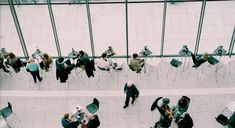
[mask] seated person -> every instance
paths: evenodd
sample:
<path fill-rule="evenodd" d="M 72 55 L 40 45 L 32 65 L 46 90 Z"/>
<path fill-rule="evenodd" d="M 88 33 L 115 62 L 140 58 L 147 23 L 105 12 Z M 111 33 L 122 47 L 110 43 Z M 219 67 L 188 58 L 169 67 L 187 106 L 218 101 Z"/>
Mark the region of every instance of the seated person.
<path fill-rule="evenodd" d="M 72 52 L 69 53 L 68 56 L 69 57 L 73 59 L 73 60 L 77 59 L 80 55 L 78 52 L 73 49 L 72 48 Z"/>
<path fill-rule="evenodd" d="M 42 61 L 40 62 L 40 66 L 43 70 L 48 71 L 49 71 L 50 65 L 51 63 L 52 65 L 53 60 L 52 59 L 47 53 L 43 53 L 41 57 Z"/>
<path fill-rule="evenodd" d="M 112 64 L 109 63 L 107 58 L 107 54 L 105 53 L 103 53 L 100 59 L 98 59 L 96 63 L 99 69 L 100 68 L 102 70 L 108 70 L 109 71 L 112 65 Z"/>
<path fill-rule="evenodd" d="M 79 55 L 80 55 L 77 61 L 76 67 L 81 67 L 79 68 L 85 69 L 85 67 L 89 62 L 90 60 L 88 54 L 83 51 L 79 51 Z"/>
<path fill-rule="evenodd" d="M 177 121 L 178 127 L 179 128 L 192 128 L 194 124 L 192 119 L 190 115 L 187 113 L 185 113 L 184 117 L 182 117 Z"/>
<path fill-rule="evenodd" d="M 82 128 L 98 128 L 100 126 L 100 122 L 98 116 L 99 115 L 94 114 L 96 115 L 91 115 L 87 116 L 88 120 L 88 121 L 87 125 L 85 119 L 82 123 Z"/>
<path fill-rule="evenodd" d="M 56 75 L 57 81 L 59 78 L 61 83 L 65 83 L 68 78 L 68 74 L 70 74 L 71 70 L 76 66 L 73 64 L 71 64 L 70 60 L 66 60 L 65 62 L 63 57 L 59 57 L 56 61 Z"/>
<path fill-rule="evenodd" d="M 109 46 L 107 50 L 104 52 L 107 56 L 109 58 L 115 55 L 116 54 L 111 46 Z"/>
<path fill-rule="evenodd" d="M 194 64 L 193 67 L 197 68 L 198 67 L 202 64 L 208 60 L 208 55 L 209 57 L 208 53 L 204 53 L 203 56 L 197 59 L 193 53 L 191 53 L 192 59 Z"/>
<path fill-rule="evenodd" d="M 7 65 L 13 66 L 12 67 L 16 73 L 20 72 L 20 68 L 26 65 L 26 63 L 21 61 L 17 56 L 16 58 L 16 55 L 14 53 L 10 52 L 8 54 L 7 61 L 4 63 Z"/>
<path fill-rule="evenodd" d="M 62 126 L 65 128 L 77 128 L 78 124 L 79 126 L 79 121 L 72 121 L 70 118 L 68 113 L 65 113 L 62 119 L 61 120 Z"/>
<path fill-rule="evenodd" d="M 132 70 L 138 72 L 136 73 L 140 73 L 142 68 L 144 65 L 144 59 L 140 59 L 138 58 L 138 54 L 134 53 L 130 61 L 129 65 L 131 69 Z"/>
<path fill-rule="evenodd" d="M 174 113 L 174 116 L 176 123 L 177 121 L 182 114 L 187 111 L 189 106 L 190 100 L 190 98 L 186 96 L 182 96 L 179 100 L 176 106 L 172 108 L 172 109 Z"/>
<path fill-rule="evenodd" d="M 0 69 L 3 69 L 4 72 L 9 73 L 11 71 L 7 70 L 7 67 L 5 67 L 4 62 L 4 58 L 1 52 L 0 54 Z"/>

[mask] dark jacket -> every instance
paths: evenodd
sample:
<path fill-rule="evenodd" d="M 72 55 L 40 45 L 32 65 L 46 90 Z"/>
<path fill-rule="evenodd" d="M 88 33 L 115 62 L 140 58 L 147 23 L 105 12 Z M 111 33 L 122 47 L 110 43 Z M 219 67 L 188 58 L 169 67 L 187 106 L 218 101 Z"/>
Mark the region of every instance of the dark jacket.
<path fill-rule="evenodd" d="M 76 66 L 73 64 L 71 64 L 69 60 L 65 60 L 67 61 L 60 63 L 58 62 L 60 61 L 56 60 L 56 75 L 57 81 L 59 78 L 61 83 L 67 82 L 66 81 L 68 78 L 68 74 L 70 74 L 71 70 Z M 64 64 L 65 62 L 68 66 L 66 69 L 64 66 Z"/>
<path fill-rule="evenodd" d="M 135 85 L 134 84 L 130 87 L 127 86 L 127 82 L 124 87 L 124 91 L 128 97 L 138 97 L 139 96 L 139 92 Z"/>
<path fill-rule="evenodd" d="M 78 128 L 76 127 L 80 124 L 79 123 L 78 121 L 74 122 L 71 121 L 66 119 L 63 117 L 61 120 L 62 126 L 65 128 Z"/>
<path fill-rule="evenodd" d="M 98 128 L 100 126 L 100 122 L 98 116 L 99 115 L 94 115 L 94 119 L 93 120 L 89 120 L 87 124 L 87 128 Z"/>

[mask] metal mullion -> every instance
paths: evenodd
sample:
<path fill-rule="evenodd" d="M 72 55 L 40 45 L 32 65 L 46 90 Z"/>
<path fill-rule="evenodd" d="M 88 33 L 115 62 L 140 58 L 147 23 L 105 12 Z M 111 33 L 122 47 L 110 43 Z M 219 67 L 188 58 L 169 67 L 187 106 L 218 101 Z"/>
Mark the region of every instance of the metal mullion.
<path fill-rule="evenodd" d="M 86 0 L 86 5 L 87 13 L 88 25 L 89 29 L 90 41 L 92 54 L 93 58 L 95 55 L 94 45 L 93 34 L 92 27 L 91 18 L 90 11 L 89 0 Z"/>
<path fill-rule="evenodd" d="M 167 0 L 165 0 L 164 4 L 163 13 L 163 17 L 162 26 L 162 30 L 161 43 L 161 47 L 160 52 L 161 50 L 160 55 L 162 58 L 163 54 L 164 45 L 165 31 L 165 26 L 166 18 L 167 4 Z"/>
<path fill-rule="evenodd" d="M 194 54 L 197 54 L 198 52 L 199 45 L 200 41 L 201 34 L 203 23 L 205 11 L 206 5 L 206 0 L 203 0 L 201 10 L 200 16 L 198 29 L 196 41 Z"/>
<path fill-rule="evenodd" d="M 232 36 L 229 48 L 228 52 L 229 56 L 230 57 L 231 57 L 233 50 L 235 42 L 235 27 L 234 27 Z"/>
<path fill-rule="evenodd" d="M 12 0 L 8 0 L 10 8 L 12 15 L 16 28 L 20 41 L 23 52 L 25 57 L 28 58 L 29 58 L 28 52 L 26 47 L 24 39 L 21 28 L 19 22 L 16 12 L 14 7 L 13 2 Z"/>
<path fill-rule="evenodd" d="M 126 54 L 127 64 L 129 60 L 129 40 L 128 27 L 128 0 L 125 0 L 125 20 L 126 26 L 125 24 L 126 28 Z"/>
<path fill-rule="evenodd" d="M 58 56 L 62 56 L 61 53 L 59 42 L 56 28 L 54 17 L 51 5 L 51 1 L 49 0 L 47 0 L 47 2 L 49 13 L 52 26 L 54 37 L 57 50 L 58 54 Z"/>

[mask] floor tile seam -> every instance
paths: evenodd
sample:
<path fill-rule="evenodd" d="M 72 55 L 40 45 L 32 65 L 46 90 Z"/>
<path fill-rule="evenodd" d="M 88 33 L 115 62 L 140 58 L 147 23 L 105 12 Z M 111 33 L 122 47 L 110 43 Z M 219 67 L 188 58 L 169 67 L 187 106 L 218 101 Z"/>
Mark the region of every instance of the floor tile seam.
<path fill-rule="evenodd" d="M 81 90 L 77 91 L 71 90 L 55 90 L 51 91 L 37 90 L 30 91 L 24 90 L 25 91 L 13 90 L 0 90 L 0 96 L 3 97 L 65 97 L 82 96 L 86 97 L 88 96 L 105 97 L 124 96 L 124 91 L 122 90 Z M 235 94 L 235 88 L 199 88 L 201 89 L 195 88 L 197 89 L 158 89 L 140 90 L 140 95 L 143 96 L 150 96 L 169 95 L 216 95 L 231 94 Z"/>

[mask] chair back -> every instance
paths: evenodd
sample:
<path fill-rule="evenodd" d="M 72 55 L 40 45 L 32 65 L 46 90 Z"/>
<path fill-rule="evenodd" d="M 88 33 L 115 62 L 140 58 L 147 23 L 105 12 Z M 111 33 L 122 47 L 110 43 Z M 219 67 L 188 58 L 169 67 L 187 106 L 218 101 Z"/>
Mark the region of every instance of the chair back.
<path fill-rule="evenodd" d="M 12 108 L 12 106 L 10 102 L 8 102 L 8 106 L 0 110 L 1 116 L 2 114 L 3 118 L 7 118 L 8 117 L 13 113 Z"/>

